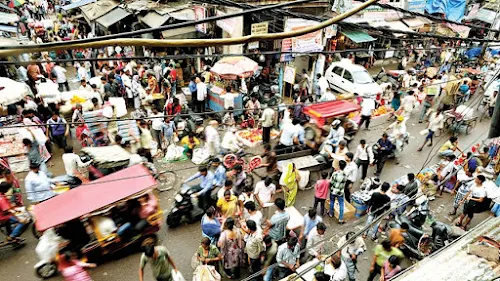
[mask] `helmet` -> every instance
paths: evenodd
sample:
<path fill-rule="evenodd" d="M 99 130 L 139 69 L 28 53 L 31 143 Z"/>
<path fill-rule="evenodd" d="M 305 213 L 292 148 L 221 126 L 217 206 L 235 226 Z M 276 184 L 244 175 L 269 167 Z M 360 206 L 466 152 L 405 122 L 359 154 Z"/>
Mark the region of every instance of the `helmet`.
<path fill-rule="evenodd" d="M 332 126 L 336 126 L 340 124 L 342 122 L 338 119 L 337 119 L 333 121 L 331 125 Z"/>
<path fill-rule="evenodd" d="M 397 121 L 404 121 L 404 116 L 401 116 L 401 115 L 397 117 Z"/>

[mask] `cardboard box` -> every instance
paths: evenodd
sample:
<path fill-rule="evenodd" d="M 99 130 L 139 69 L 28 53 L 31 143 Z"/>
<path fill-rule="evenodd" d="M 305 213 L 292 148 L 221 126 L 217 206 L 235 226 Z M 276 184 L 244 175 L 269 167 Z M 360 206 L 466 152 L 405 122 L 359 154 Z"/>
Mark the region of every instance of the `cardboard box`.
<path fill-rule="evenodd" d="M 355 217 L 355 209 L 350 203 L 345 200 L 344 201 L 344 221 L 347 221 Z M 334 206 L 334 217 L 338 219 L 339 217 L 339 205 L 337 200 L 336 199 Z M 330 200 L 328 197 L 325 203 L 326 212 L 328 213 L 330 205 Z"/>

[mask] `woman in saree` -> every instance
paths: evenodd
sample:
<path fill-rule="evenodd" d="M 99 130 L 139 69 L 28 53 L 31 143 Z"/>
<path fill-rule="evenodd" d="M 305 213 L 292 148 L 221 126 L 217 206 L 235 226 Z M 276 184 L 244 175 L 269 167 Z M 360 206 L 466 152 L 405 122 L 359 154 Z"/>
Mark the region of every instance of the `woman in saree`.
<path fill-rule="evenodd" d="M 298 189 L 298 183 L 300 180 L 300 176 L 297 169 L 296 168 L 294 163 L 289 163 L 286 167 L 284 174 L 283 181 L 286 184 L 283 187 L 285 198 L 286 207 L 294 206 L 295 202 Z"/>
<path fill-rule="evenodd" d="M 89 147 L 94 146 L 94 142 L 92 138 L 92 134 L 89 129 L 88 127 L 85 123 L 83 119 L 79 119 L 78 121 L 78 125 L 76 128 L 76 136 L 82 147 Z"/>

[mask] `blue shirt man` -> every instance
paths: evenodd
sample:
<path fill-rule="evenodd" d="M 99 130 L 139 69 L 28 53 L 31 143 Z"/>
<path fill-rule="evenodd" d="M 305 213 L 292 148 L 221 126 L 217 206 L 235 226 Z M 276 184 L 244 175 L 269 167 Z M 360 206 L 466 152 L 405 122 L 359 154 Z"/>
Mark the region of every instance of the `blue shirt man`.
<path fill-rule="evenodd" d="M 221 163 L 219 159 L 217 158 L 216 158 L 213 163 L 213 166 L 217 168 L 216 169 L 214 175 L 214 186 L 221 187 L 223 187 L 225 183 L 226 179 L 226 168 Z"/>
<path fill-rule="evenodd" d="M 184 183 L 188 183 L 196 179 L 200 178 L 201 180 L 200 184 L 199 185 L 201 189 L 197 194 L 197 196 L 205 195 L 206 193 L 211 191 L 213 186 L 214 180 L 214 174 L 205 167 L 200 167 L 199 172 L 195 174 L 186 180 Z"/>

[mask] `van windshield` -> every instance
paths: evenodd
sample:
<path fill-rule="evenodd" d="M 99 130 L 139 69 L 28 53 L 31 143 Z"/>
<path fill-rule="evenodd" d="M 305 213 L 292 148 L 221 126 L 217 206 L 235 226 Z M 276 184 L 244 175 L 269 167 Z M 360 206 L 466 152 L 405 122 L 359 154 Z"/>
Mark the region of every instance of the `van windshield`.
<path fill-rule="evenodd" d="M 368 84 L 373 83 L 373 80 L 369 73 L 365 70 L 359 70 L 361 71 L 356 71 L 352 72 L 352 76 L 355 83 L 360 84 Z"/>

